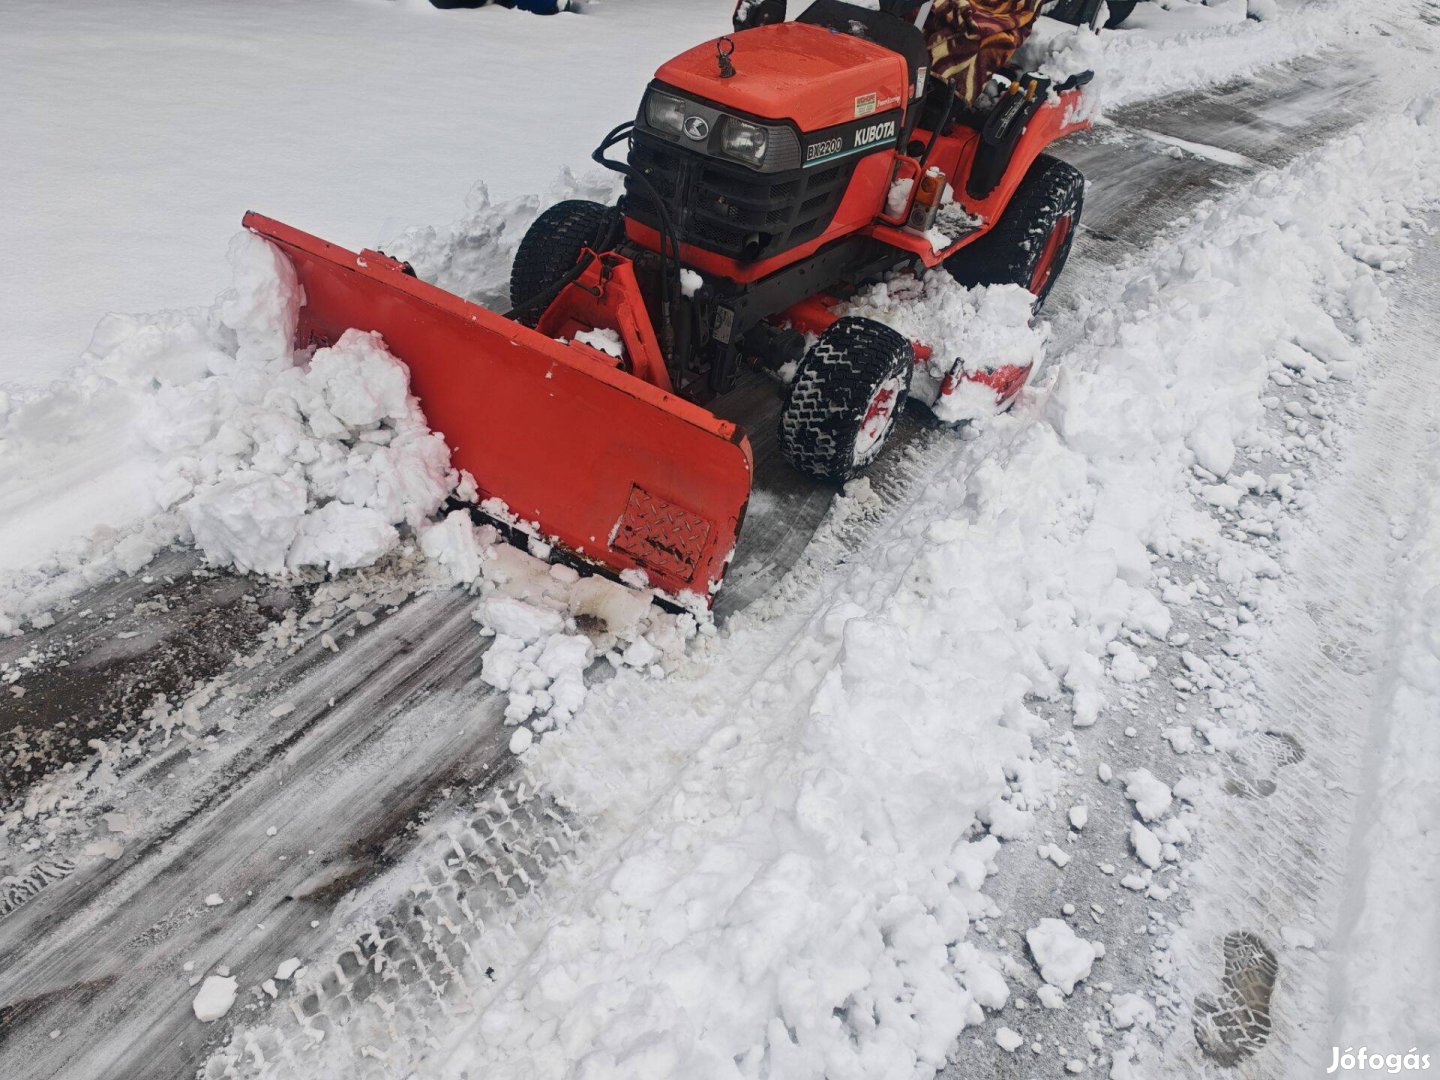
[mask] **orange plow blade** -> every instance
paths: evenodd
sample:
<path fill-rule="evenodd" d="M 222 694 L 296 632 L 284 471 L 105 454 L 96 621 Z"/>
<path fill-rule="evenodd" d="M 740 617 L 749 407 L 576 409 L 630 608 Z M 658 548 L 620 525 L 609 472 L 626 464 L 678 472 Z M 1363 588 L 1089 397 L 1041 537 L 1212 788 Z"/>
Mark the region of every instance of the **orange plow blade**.
<path fill-rule="evenodd" d="M 375 251 L 351 252 L 253 212 L 243 225 L 277 245 L 291 259 L 304 290 L 296 346 L 329 345 L 350 328 L 378 332 L 410 370 L 411 386 L 433 430 L 443 433 L 456 466 L 472 474 L 483 500 L 499 500 L 524 530 L 615 576 L 641 570 L 650 586 L 683 603 L 691 593 L 708 606 L 732 556 L 753 479 L 749 442 L 739 428 L 616 367 L 614 361 L 587 346 L 552 339 L 407 274 L 401 264 Z"/>

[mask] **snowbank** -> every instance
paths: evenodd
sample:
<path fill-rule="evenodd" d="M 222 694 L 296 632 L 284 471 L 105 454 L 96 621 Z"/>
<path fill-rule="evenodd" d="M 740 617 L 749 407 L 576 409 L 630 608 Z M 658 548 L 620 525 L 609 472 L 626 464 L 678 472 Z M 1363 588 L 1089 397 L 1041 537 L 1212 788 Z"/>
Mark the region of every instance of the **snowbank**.
<path fill-rule="evenodd" d="M 1087 110 L 1097 113 L 1182 90 L 1219 85 L 1275 64 L 1315 54 L 1339 37 L 1374 26 L 1374 11 L 1331 1 L 1279 6 L 1265 1 L 1225 0 L 1207 4 L 1178 1 L 1171 3 L 1141 3 L 1120 30 L 1095 32 L 1047 18 L 1038 19 L 1031 37 L 1017 54 L 1017 62 L 1058 82 L 1073 74 L 1091 70 L 1097 74 L 1087 91 Z"/>

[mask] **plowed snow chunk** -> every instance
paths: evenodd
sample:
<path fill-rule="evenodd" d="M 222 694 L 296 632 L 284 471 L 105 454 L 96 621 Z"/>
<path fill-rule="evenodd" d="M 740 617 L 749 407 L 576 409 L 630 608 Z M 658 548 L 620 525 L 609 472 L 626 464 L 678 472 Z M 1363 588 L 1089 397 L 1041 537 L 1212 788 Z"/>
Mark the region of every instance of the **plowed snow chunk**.
<path fill-rule="evenodd" d="M 206 978 L 192 1003 L 192 1009 L 197 1019 L 206 1023 L 215 1021 L 225 1016 L 233 1005 L 236 997 L 237 989 L 237 978 L 213 975 Z"/>
<path fill-rule="evenodd" d="M 292 957 L 282 962 L 276 970 L 274 978 L 279 981 L 286 981 L 290 979 L 301 966 L 302 962 L 299 958 Z"/>
<path fill-rule="evenodd" d="M 427 558 L 439 563 L 456 583 L 466 584 L 473 582 L 481 574 L 482 553 L 495 539 L 493 530 L 483 531 L 475 526 L 467 510 L 454 510 L 438 523 L 421 527 L 419 534 L 421 550 Z"/>
<path fill-rule="evenodd" d="M 313 430 L 322 435 L 345 434 L 347 428 L 374 429 L 383 421 L 401 421 L 408 417 L 408 369 L 386 350 L 380 334 L 348 332 L 335 347 L 318 350 L 311 362 L 307 379 L 308 389 L 321 395 L 323 406 L 311 397 L 303 405 Z"/>
<path fill-rule="evenodd" d="M 213 564 L 232 566 L 240 571 L 276 575 L 284 574 L 289 550 L 296 537 L 307 506 L 307 495 L 304 483 L 289 476 L 276 476 L 244 469 L 204 487 L 182 508 L 196 542 Z"/>
<path fill-rule="evenodd" d="M 516 598 L 503 595 L 493 595 L 481 601 L 473 616 L 475 621 L 501 635 L 516 639 L 527 644 L 560 633 L 564 626 L 564 617 L 557 612 L 541 608 Z"/>
<path fill-rule="evenodd" d="M 1038 969 L 1045 981 L 1068 995 L 1072 992 L 1076 983 L 1089 976 L 1094 960 L 1102 953 L 1097 945 L 1076 935 L 1069 925 L 1060 919 L 1045 918 L 1035 927 L 1027 931 L 1026 940 Z"/>
<path fill-rule="evenodd" d="M 996 1043 L 1004 1050 L 1008 1052 L 1013 1052 L 1023 1044 L 1024 1039 L 1019 1033 L 1007 1027 L 1001 1027 L 996 1031 L 995 1038 Z"/>
<path fill-rule="evenodd" d="M 1161 843 L 1158 837 L 1139 821 L 1132 821 L 1130 836 L 1131 843 L 1137 857 L 1143 864 L 1151 869 L 1158 869 L 1162 862 Z"/>
<path fill-rule="evenodd" d="M 1171 788 L 1156 778 L 1147 769 L 1140 768 L 1128 772 L 1124 777 L 1126 798 L 1134 803 L 1137 812 L 1144 821 L 1152 822 L 1164 816 L 1169 810 L 1172 804 Z"/>
<path fill-rule="evenodd" d="M 1034 816 L 1031 812 L 1019 809 L 1003 799 L 997 798 L 981 813 L 981 819 L 987 826 L 991 834 L 1005 840 L 1021 839 L 1029 835 L 1034 827 Z"/>
<path fill-rule="evenodd" d="M 1108 1006 L 1113 1026 L 1118 1030 L 1126 1030 L 1134 1026 L 1149 1027 L 1156 1015 L 1154 1007 L 1144 998 L 1134 993 L 1115 994 L 1111 999 Z"/>
<path fill-rule="evenodd" d="M 315 565 L 333 572 L 373 564 L 399 544 L 399 525 L 419 528 L 438 508 L 455 483 L 444 439 L 428 431 L 417 402 L 409 395 L 407 367 L 389 353 L 379 335 L 351 330 L 332 346 L 318 350 L 305 368 L 290 366 L 287 352 L 252 370 L 242 361 L 227 373 L 173 387 L 147 420 L 146 438 L 164 458 L 158 466 L 165 505 L 178 505 L 197 543 L 212 563 L 272 576 Z"/>
<path fill-rule="evenodd" d="M 350 505 L 336 501 L 328 503 L 304 517 L 287 558 L 288 565 L 297 568 L 308 566 L 324 566 L 329 573 L 372 565 L 399 543 L 399 533 L 380 511 L 369 507 Z"/>

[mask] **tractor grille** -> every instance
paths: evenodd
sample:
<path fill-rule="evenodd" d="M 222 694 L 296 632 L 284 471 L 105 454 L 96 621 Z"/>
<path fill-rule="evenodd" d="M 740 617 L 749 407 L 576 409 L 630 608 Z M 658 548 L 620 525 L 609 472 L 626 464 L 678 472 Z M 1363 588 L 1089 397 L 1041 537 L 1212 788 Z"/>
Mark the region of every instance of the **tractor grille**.
<path fill-rule="evenodd" d="M 830 224 L 847 190 L 856 164 L 852 159 L 829 167 L 772 174 L 757 173 L 636 133 L 630 152 L 630 165 L 648 179 L 665 204 L 682 242 L 740 261 L 749 262 L 771 257 L 820 236 Z M 629 216 L 656 229 L 661 225 L 647 186 L 630 177 L 626 184 L 626 203 Z"/>

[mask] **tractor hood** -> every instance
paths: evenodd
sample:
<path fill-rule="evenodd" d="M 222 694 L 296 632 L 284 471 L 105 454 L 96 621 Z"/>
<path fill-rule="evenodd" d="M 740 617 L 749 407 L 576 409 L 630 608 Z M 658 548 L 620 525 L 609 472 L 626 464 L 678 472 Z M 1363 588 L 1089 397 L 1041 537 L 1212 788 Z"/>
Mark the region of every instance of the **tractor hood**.
<path fill-rule="evenodd" d="M 804 132 L 812 132 L 902 108 L 906 103 L 909 78 L 906 60 L 900 54 L 868 41 L 806 23 L 781 23 L 732 34 L 734 75 L 723 78 L 714 40 L 683 53 L 658 70 L 657 81 L 727 110 L 769 120 L 791 120 Z"/>

